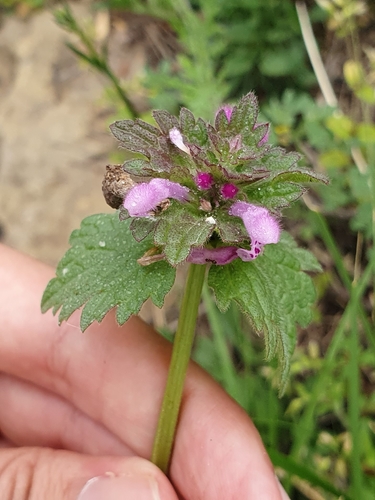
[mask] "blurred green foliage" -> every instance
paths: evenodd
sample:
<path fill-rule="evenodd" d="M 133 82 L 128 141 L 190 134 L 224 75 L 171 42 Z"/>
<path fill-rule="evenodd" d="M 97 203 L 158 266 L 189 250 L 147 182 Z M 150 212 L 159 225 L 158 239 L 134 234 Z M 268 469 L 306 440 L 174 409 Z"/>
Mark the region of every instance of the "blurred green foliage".
<path fill-rule="evenodd" d="M 237 0 L 197 0 L 191 3 L 185 0 L 144 1 L 126 0 L 111 0 L 110 5 L 116 8 L 129 10 L 140 14 L 145 13 L 166 20 L 177 34 L 183 50 L 177 56 L 178 71 L 170 61 L 164 61 L 157 70 L 150 70 L 144 84 L 150 90 L 152 107 L 163 108 L 176 113 L 181 105 L 193 109 L 204 118 L 209 118 L 220 103 L 227 99 L 237 98 L 251 89 L 260 97 L 278 95 L 288 86 L 301 90 L 310 88 L 316 81 L 307 59 L 293 2 L 276 2 L 272 0 L 255 0 L 251 1 Z M 316 18 L 322 17 L 322 11 L 314 8 L 314 14 Z"/>
<path fill-rule="evenodd" d="M 42 8 L 45 6 L 48 0 L 0 0 L 0 11 L 3 10 L 7 12 L 12 12 L 16 9 L 20 7 L 24 8 L 26 13 L 27 12 Z"/>

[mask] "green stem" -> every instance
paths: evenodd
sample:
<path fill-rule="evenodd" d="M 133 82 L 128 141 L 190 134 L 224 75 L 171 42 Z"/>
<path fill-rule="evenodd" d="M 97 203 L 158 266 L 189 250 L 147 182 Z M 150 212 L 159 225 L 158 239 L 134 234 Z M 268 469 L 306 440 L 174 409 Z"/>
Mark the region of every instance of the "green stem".
<path fill-rule="evenodd" d="M 353 445 L 350 458 L 351 468 L 350 474 L 352 481 L 352 490 L 354 498 L 360 498 L 362 490 L 361 446 L 362 442 L 360 434 L 360 413 L 361 405 L 360 401 L 361 387 L 359 369 L 359 361 L 360 351 L 358 325 L 358 319 L 356 315 L 352 315 L 351 320 L 351 330 L 348 341 L 350 352 L 350 359 L 348 369 L 348 403 L 349 425 Z"/>
<path fill-rule="evenodd" d="M 168 473 L 169 465 L 181 402 L 184 383 L 193 343 L 198 311 L 205 274 L 206 266 L 204 265 L 191 264 L 189 269 L 186 286 L 182 302 L 177 330 L 174 341 L 172 354 L 165 391 L 160 413 L 152 454 L 151 461 L 161 469 L 164 473 Z"/>

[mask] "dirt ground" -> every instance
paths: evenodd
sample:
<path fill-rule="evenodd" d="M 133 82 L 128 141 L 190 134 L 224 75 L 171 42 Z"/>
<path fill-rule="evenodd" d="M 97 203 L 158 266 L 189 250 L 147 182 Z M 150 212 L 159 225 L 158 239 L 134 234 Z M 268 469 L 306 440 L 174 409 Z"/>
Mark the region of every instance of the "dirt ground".
<path fill-rule="evenodd" d="M 85 66 L 81 65 L 65 45 L 68 35 L 55 24 L 51 12 L 36 12 L 25 20 L 14 16 L 3 18 L 0 30 L 0 223 L 3 243 L 55 265 L 68 246 L 69 233 L 79 225 L 81 218 L 93 213 L 108 211 L 101 192 L 101 179 L 111 151 L 117 146 L 107 127 L 111 111 L 103 99 L 104 82 Z M 82 17 L 88 12 L 86 6 L 79 6 L 79 13 Z"/>

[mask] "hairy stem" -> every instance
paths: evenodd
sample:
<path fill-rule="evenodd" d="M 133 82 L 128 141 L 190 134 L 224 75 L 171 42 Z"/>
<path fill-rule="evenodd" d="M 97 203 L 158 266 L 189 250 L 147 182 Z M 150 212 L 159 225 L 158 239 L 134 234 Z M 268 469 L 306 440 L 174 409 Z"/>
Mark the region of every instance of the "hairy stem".
<path fill-rule="evenodd" d="M 152 454 L 151 461 L 167 474 L 171 457 L 174 439 L 181 402 L 184 383 L 193 343 L 197 317 L 206 267 L 203 265 L 191 264 L 189 269 L 186 286 L 182 302 L 177 330 L 174 341 L 172 354 L 165 391 L 160 413 Z"/>

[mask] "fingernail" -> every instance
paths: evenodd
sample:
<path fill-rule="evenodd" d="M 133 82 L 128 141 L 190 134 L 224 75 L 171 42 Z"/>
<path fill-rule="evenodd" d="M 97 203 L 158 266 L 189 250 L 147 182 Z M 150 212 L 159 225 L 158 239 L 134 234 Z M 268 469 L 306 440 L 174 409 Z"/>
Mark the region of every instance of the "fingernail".
<path fill-rule="evenodd" d="M 290 500 L 290 498 L 287 494 L 282 485 L 277 477 L 276 476 L 278 486 L 279 488 L 280 493 L 282 500 Z"/>
<path fill-rule="evenodd" d="M 155 479 L 151 477 L 138 475 L 125 475 L 117 476 L 109 474 L 104 476 L 94 477 L 87 482 L 78 496 L 77 500 L 160 500 L 158 485 Z"/>

